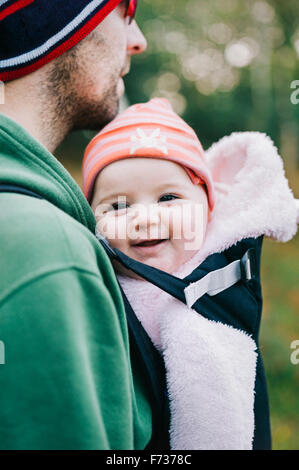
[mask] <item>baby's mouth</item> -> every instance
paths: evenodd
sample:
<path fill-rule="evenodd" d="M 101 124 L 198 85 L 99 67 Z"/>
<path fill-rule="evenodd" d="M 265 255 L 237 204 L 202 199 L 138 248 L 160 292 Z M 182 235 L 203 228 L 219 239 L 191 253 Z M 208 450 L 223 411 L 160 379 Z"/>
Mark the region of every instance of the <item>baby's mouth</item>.
<path fill-rule="evenodd" d="M 167 245 L 169 239 L 156 239 L 148 240 L 144 239 L 142 240 L 138 240 L 136 244 L 131 245 L 131 249 L 132 257 L 135 258 L 135 255 L 139 260 L 141 256 L 142 261 L 143 260 L 149 257 L 156 257 L 160 255 L 163 250 Z"/>
<path fill-rule="evenodd" d="M 160 244 L 168 240 L 166 239 L 157 239 L 153 240 L 144 240 L 133 245 L 135 247 L 146 247 L 155 246 Z"/>

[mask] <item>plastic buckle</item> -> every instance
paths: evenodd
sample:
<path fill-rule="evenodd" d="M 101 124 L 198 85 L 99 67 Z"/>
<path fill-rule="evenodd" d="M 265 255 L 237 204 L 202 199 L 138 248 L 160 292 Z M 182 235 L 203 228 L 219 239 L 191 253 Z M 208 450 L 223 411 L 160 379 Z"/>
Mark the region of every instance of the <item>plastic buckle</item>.
<path fill-rule="evenodd" d="M 256 279 L 256 253 L 254 248 L 251 248 L 247 250 L 247 251 L 243 256 L 240 261 L 241 271 L 241 277 L 244 282 L 248 282 L 252 280 Z"/>

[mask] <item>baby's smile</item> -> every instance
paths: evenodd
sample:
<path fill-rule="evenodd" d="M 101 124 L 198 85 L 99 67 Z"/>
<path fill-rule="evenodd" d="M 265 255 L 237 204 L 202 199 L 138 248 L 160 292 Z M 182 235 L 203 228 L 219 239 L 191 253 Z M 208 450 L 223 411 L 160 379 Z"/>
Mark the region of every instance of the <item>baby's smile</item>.
<path fill-rule="evenodd" d="M 142 240 L 132 244 L 131 247 L 134 252 L 135 249 L 137 257 L 141 254 L 144 256 L 150 256 L 157 255 L 160 251 L 166 244 L 169 240 L 170 239 L 155 239 L 153 240 Z M 131 257 L 135 258 L 134 256 Z"/>

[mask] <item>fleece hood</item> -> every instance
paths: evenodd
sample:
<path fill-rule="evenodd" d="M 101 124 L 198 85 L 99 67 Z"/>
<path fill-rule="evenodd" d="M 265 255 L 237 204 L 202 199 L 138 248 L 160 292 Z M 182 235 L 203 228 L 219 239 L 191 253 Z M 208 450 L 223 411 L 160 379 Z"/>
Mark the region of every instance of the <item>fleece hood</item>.
<path fill-rule="evenodd" d="M 0 182 L 4 184 L 11 184 L 18 185 L 37 193 L 85 226 L 90 230 L 94 232 L 96 222 L 93 213 L 80 188 L 67 171 L 51 153 L 31 136 L 25 129 L 6 116 L 0 113 Z"/>

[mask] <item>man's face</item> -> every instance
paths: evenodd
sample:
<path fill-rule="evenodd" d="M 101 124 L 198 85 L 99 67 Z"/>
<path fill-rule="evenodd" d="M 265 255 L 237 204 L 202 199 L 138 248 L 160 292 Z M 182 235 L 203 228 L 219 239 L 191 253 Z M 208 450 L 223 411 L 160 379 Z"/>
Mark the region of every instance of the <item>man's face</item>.
<path fill-rule="evenodd" d="M 56 114 L 66 116 L 72 129 L 87 129 L 98 130 L 114 118 L 118 111 L 119 100 L 124 91 L 123 76 L 129 71 L 131 56 L 143 52 L 146 47 L 146 41 L 135 21 L 130 24 L 126 15 L 127 2 L 123 1 L 101 22 L 99 26 L 75 47 L 54 61 L 50 73 L 50 91 L 57 104 Z"/>

